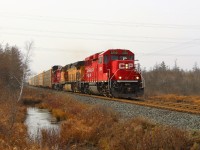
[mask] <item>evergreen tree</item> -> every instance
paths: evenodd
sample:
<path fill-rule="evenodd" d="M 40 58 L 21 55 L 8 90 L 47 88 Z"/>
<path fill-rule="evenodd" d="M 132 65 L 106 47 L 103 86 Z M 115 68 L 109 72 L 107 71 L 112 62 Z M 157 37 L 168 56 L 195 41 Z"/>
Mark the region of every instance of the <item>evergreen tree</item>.
<path fill-rule="evenodd" d="M 23 70 L 22 56 L 18 48 L 16 47 L 9 47 L 8 43 L 4 49 L 0 45 L 0 80 L 1 86 L 3 86 L 6 88 L 18 89 L 20 86 L 20 82 L 22 78 Z"/>

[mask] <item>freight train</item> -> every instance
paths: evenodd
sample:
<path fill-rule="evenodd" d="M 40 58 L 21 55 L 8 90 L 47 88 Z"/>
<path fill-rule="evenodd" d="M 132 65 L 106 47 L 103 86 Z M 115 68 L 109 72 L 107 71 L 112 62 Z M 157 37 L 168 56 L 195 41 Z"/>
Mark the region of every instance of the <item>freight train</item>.
<path fill-rule="evenodd" d="M 29 85 L 42 87 L 53 88 L 51 89 L 61 90 L 91 94 L 95 94 L 102 95 L 110 97 L 125 98 L 135 98 L 143 95 L 144 91 L 144 80 L 142 76 L 141 71 L 136 66 L 136 62 L 134 53 L 129 50 L 121 49 L 108 49 L 108 50 L 89 56 L 84 61 L 80 61 L 63 66 L 55 65 L 50 69 L 39 74 L 29 79 Z"/>

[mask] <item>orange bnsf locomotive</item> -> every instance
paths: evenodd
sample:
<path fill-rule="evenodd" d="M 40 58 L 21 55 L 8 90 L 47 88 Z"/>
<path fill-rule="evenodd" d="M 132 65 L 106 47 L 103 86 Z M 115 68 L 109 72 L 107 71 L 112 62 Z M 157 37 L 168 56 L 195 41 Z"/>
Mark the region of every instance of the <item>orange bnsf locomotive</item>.
<path fill-rule="evenodd" d="M 144 91 L 144 81 L 142 77 L 141 72 L 136 67 L 134 55 L 130 50 L 118 49 L 110 49 L 103 52 L 97 53 L 88 57 L 83 61 L 79 61 L 75 63 L 69 64 L 65 66 L 54 66 L 49 70 L 42 73 L 34 77 L 29 80 L 29 84 L 32 85 L 62 90 L 92 94 L 104 95 L 105 96 L 123 98 L 134 98 L 143 95 Z"/>

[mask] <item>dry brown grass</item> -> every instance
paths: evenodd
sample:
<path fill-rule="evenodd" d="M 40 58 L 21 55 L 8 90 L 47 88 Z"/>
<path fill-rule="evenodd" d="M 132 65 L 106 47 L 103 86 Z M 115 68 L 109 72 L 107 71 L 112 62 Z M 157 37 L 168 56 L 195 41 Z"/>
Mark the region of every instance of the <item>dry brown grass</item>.
<path fill-rule="evenodd" d="M 153 149 L 161 149 L 165 150 L 172 149 L 183 149 L 198 148 L 200 141 L 196 140 L 199 138 L 192 138 L 187 132 L 179 130 L 175 128 L 168 127 L 155 125 L 143 119 L 139 118 L 126 122 L 120 121 L 120 115 L 110 109 L 106 108 L 102 106 L 88 106 L 74 101 L 72 98 L 62 94 L 56 94 L 48 93 L 43 95 L 44 100 L 42 104 L 47 106 L 53 113 L 53 110 L 59 114 L 64 114 L 67 116 L 65 121 L 62 123 L 60 136 L 52 136 L 45 132 L 43 133 L 44 135 L 43 146 L 51 145 L 51 147 L 58 147 L 61 149 L 96 149 L 94 148 L 103 149 L 109 149 L 107 150 L 116 149 L 128 149 L 132 150 L 133 149 L 138 150 L 142 149 L 146 150 Z M 187 100 L 185 96 L 168 95 L 163 97 L 156 97 L 157 99 L 169 101 L 178 101 Z M 200 137 L 199 135 L 196 137 Z"/>
<path fill-rule="evenodd" d="M 4 150 L 11 149 L 26 149 L 26 148 L 30 149 L 35 148 L 39 149 L 39 146 L 36 144 L 32 144 L 30 145 L 27 140 L 27 135 L 26 126 L 24 125 L 24 121 L 26 117 L 26 107 L 17 102 L 17 97 L 14 95 L 18 93 L 11 93 L 13 94 L 12 96 L 10 92 L 3 91 L 5 92 L 2 96 L 1 94 L 0 103 L 0 116 L 1 114 L 0 121 L 0 149 L 6 149 Z"/>
<path fill-rule="evenodd" d="M 11 136 L 3 133 L 9 131 L 8 120 L 10 120 L 6 117 L 0 119 L 0 149 L 51 149 L 78 149 L 83 150 L 90 149 L 123 150 L 149 150 L 156 149 L 169 150 L 178 149 L 195 150 L 200 148 L 200 132 L 195 132 L 191 133 L 170 127 L 156 125 L 144 119 L 138 118 L 127 121 L 121 119 L 120 115 L 108 108 L 101 106 L 95 106 L 85 105 L 74 100 L 66 94 L 53 92 L 49 90 L 26 89 L 23 100 L 36 101 L 41 100 L 41 103 L 29 103 L 32 105 L 48 108 L 55 116 L 59 116 L 60 120 L 65 120 L 61 122 L 61 130 L 59 135 L 53 132 L 42 131 L 42 135 L 43 137 L 40 144 L 35 143 L 32 141 L 28 142 L 27 139 L 26 127 L 24 126 L 23 121 L 25 118 L 25 114 L 26 108 L 22 105 L 19 104 L 18 111 L 18 116 L 12 129 Z M 167 96 L 166 100 L 174 98 L 174 100 L 181 100 L 173 96 Z M 9 110 L 9 105 L 2 105 L 5 109 Z M 8 111 L 8 116 L 10 111 Z"/>
<path fill-rule="evenodd" d="M 66 120 L 67 116 L 67 114 L 63 111 L 59 109 L 52 109 L 52 111 L 51 111 L 53 116 L 55 117 L 57 121 L 61 121 Z"/>
<path fill-rule="evenodd" d="M 110 149 L 123 150 L 141 150 L 162 149 L 166 150 L 177 149 L 188 149 L 187 147 L 189 143 L 189 141 L 185 133 L 177 129 L 173 128 L 166 127 L 154 125 L 150 123 L 145 120 L 138 118 L 140 119 L 134 119 L 128 122 L 123 123 L 114 125 L 112 129 L 110 129 L 110 133 L 104 138 L 101 139 L 99 145 L 102 149 L 107 149 L 112 150 Z"/>
<path fill-rule="evenodd" d="M 200 104 L 200 96 L 187 96 L 172 94 L 165 94 L 167 95 L 152 96 L 147 99 L 156 100 L 163 101 L 172 102 L 183 103 Z"/>

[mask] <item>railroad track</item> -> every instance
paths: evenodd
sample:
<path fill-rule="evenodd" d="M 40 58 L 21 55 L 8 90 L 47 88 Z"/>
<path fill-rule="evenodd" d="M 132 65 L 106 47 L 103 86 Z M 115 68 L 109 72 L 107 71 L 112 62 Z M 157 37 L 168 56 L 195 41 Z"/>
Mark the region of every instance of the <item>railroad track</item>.
<path fill-rule="evenodd" d="M 149 107 L 164 109 L 175 111 L 188 113 L 195 114 L 200 114 L 200 105 L 194 104 L 185 103 L 181 102 L 172 102 L 156 100 L 141 99 L 141 98 L 133 100 L 124 99 L 114 98 L 99 96 L 95 95 L 91 95 L 79 93 L 74 93 L 76 94 L 89 97 L 98 98 L 104 100 L 116 101 L 119 102 L 132 104 L 144 106 Z"/>
<path fill-rule="evenodd" d="M 131 104 L 144 106 L 149 107 L 164 109 L 169 110 L 175 111 L 188 113 L 193 114 L 200 114 L 200 105 L 194 104 L 185 103 L 181 102 L 172 102 L 157 100 L 151 100 L 139 98 L 134 100 L 122 99 L 117 98 L 113 98 L 101 96 L 95 95 L 91 95 L 79 93 L 76 93 L 63 91 L 61 92 L 66 93 L 77 94 L 77 95 L 89 97 L 96 98 L 104 100 L 115 101 L 123 103 L 127 103 Z M 52 89 L 51 91 L 53 91 Z"/>
<path fill-rule="evenodd" d="M 185 103 L 169 102 L 157 101 L 147 100 L 145 103 L 145 105 L 152 107 L 156 107 L 164 109 L 172 110 L 176 111 L 189 113 L 196 114 L 200 114 L 200 105 Z"/>

